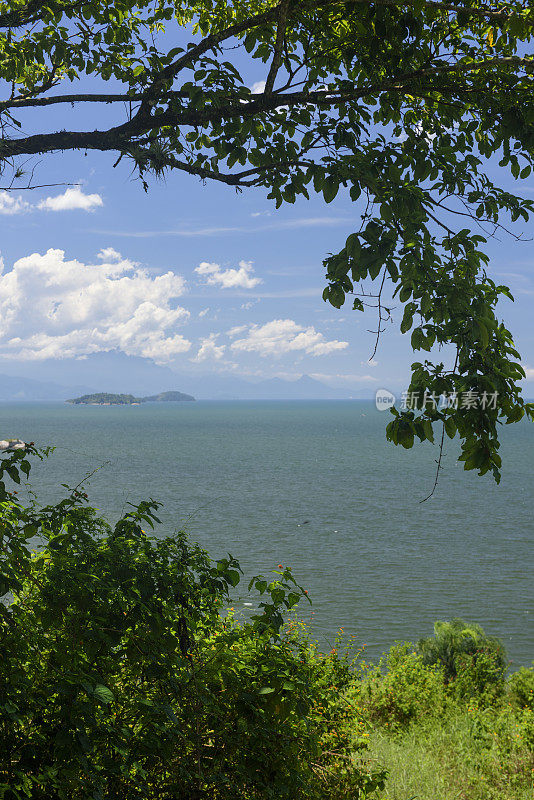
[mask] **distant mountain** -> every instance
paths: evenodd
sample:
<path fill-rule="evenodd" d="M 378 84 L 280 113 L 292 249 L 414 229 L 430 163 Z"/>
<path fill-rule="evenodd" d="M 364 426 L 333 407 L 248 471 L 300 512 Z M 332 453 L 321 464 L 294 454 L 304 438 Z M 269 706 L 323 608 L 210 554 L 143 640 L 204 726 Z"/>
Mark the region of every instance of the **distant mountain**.
<path fill-rule="evenodd" d="M 0 400 L 63 400 L 94 392 L 103 386 L 111 393 L 131 393 L 136 397 L 154 396 L 172 386 L 182 386 L 190 395 L 203 400 L 264 399 L 268 400 L 307 399 L 371 399 L 374 395 L 374 387 L 370 386 L 363 388 L 333 387 L 305 374 L 295 381 L 276 378 L 257 380 L 243 378 L 229 374 L 199 374 L 195 372 L 179 372 L 156 364 L 149 359 L 130 356 L 116 352 L 94 354 L 82 359 L 49 360 L 32 363 L 30 368 L 27 363 L 0 362 L 0 371 L 17 372 L 21 377 L 0 376 Z M 31 368 L 31 379 L 25 376 Z"/>
<path fill-rule="evenodd" d="M 90 387 L 84 386 L 65 386 L 48 381 L 40 381 L 28 378 L 8 375 L 0 374 L 0 401 L 33 401 L 56 400 L 64 400 L 70 395 L 75 395 L 91 391 Z"/>
<path fill-rule="evenodd" d="M 180 378 L 180 383 L 187 385 L 188 389 L 193 392 L 198 399 L 233 400 L 231 399 L 258 400 L 349 399 L 354 398 L 365 399 L 374 397 L 373 389 L 369 388 L 356 390 L 333 388 L 304 374 L 297 380 L 292 381 L 279 378 L 266 379 L 254 382 L 232 376 L 211 375 L 207 376 L 189 376 Z"/>
<path fill-rule="evenodd" d="M 53 383 L 68 389 L 61 396 L 51 395 L 37 399 L 63 399 L 97 391 L 102 387 L 113 393 L 126 393 L 131 392 L 137 396 L 151 395 L 177 385 L 189 389 L 188 383 L 180 380 L 176 373 L 167 367 L 156 365 L 152 360 L 140 357 L 130 356 L 117 352 L 104 352 L 90 355 L 82 359 L 49 359 L 38 362 L 8 362 L 4 360 L 0 362 L 0 373 L 4 372 L 43 383 Z"/>

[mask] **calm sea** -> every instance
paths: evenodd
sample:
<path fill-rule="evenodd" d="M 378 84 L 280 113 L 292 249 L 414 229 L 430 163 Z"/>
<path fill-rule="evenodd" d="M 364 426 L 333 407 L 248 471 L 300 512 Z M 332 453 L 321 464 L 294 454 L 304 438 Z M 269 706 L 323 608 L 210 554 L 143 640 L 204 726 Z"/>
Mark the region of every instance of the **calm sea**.
<path fill-rule="evenodd" d="M 458 616 L 481 623 L 487 631 L 502 638 L 514 665 L 529 665 L 534 657 L 533 549 L 534 427 L 526 423 L 502 428 L 504 477 L 499 487 L 489 478 L 466 473 L 457 462 L 457 443 L 447 443 L 445 465 L 435 497 L 420 505 L 433 483 L 435 448 L 427 443 L 407 452 L 386 443 L 384 429 L 390 414 L 378 412 L 370 402 L 343 401 L 291 402 L 206 402 L 146 405 L 135 407 L 86 407 L 61 404 L 0 404 L 0 438 L 15 435 L 42 445 L 56 444 L 54 455 L 32 472 L 32 485 L 43 501 L 59 497 L 59 483 L 77 483 L 85 474 L 103 465 L 88 483 L 91 502 L 114 518 L 130 503 L 152 496 L 165 504 L 162 513 L 165 534 L 183 527 L 216 558 L 229 552 L 239 558 L 246 576 L 289 564 L 314 602 L 301 610 L 310 619 L 321 646 L 330 648 L 338 628 L 355 635 L 374 659 L 396 640 L 415 640 L 432 632 L 433 621 Z M 245 582 L 236 606 L 246 608 Z"/>

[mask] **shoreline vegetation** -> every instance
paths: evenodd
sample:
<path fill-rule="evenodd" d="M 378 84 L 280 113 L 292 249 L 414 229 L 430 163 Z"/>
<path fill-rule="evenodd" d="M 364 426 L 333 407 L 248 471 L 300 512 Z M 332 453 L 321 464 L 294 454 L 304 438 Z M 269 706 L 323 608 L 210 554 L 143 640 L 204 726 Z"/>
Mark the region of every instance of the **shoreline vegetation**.
<path fill-rule="evenodd" d="M 143 397 L 136 397 L 131 394 L 119 394 L 103 392 L 88 394 L 75 398 L 64 401 L 70 404 L 101 405 L 138 405 L 149 402 L 171 402 L 196 401 L 193 396 L 177 391 L 168 391 L 154 395 Z"/>
<path fill-rule="evenodd" d="M 13 800 L 291 800 L 531 800 L 534 783 L 534 668 L 522 668 L 508 676 L 505 647 L 478 625 L 457 619 L 435 623 L 434 635 L 415 643 L 395 643 L 378 664 L 365 663 L 365 647 L 341 630 L 330 653 L 321 651 L 307 624 L 298 617 L 298 604 L 312 602 L 287 564 L 274 565 L 270 576 L 255 575 L 246 590 L 257 612 L 240 617 L 231 605 L 243 573 L 232 555 L 215 559 L 182 532 L 166 538 L 146 532 L 159 524 L 157 501 L 141 501 L 112 525 L 90 506 L 83 486 L 67 487 L 60 502 L 40 508 L 35 499 L 26 507 L 13 487 L 29 476 L 32 458 L 44 458 L 49 452 L 17 440 L 6 440 L 0 463 L 0 517 L 2 524 L 0 603 L 0 799 Z"/>

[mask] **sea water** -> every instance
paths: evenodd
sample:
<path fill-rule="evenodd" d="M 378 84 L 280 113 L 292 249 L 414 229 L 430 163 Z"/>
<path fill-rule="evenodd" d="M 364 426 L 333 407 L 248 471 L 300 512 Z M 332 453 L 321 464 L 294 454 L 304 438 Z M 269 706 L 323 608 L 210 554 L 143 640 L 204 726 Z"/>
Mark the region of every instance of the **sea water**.
<path fill-rule="evenodd" d="M 246 577 L 289 564 L 314 604 L 301 604 L 300 616 L 310 621 L 321 646 L 329 649 L 339 628 L 365 646 L 368 658 L 376 658 L 396 640 L 415 640 L 432 633 L 434 620 L 457 616 L 482 624 L 486 631 L 502 638 L 514 666 L 529 665 L 534 657 L 533 562 L 534 425 L 526 423 L 502 427 L 503 482 L 463 471 L 457 441 L 446 440 L 443 468 L 434 497 L 421 504 L 434 482 L 437 447 L 425 442 L 407 451 L 385 442 L 385 427 L 391 415 L 378 412 L 373 403 L 357 401 L 232 402 L 161 403 L 111 407 L 74 406 L 60 403 L 0 404 L 0 438 L 14 436 L 57 447 L 51 456 L 32 470 L 31 483 L 42 502 L 61 498 L 61 483 L 75 484 L 97 468 L 85 485 L 92 503 L 113 520 L 131 504 L 150 497 L 163 502 L 161 535 L 183 528 L 216 558 L 230 553 L 239 559 Z M 245 579 L 234 604 L 246 614 L 257 598 L 247 596 Z"/>

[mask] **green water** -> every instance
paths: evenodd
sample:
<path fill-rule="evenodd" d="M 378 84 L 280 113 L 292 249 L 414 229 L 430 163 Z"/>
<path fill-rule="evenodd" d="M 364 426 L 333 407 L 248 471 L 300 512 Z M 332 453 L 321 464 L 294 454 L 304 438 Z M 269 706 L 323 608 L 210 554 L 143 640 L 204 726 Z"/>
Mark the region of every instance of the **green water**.
<path fill-rule="evenodd" d="M 58 404 L 0 404 L 0 437 L 13 436 L 57 446 L 55 453 L 32 473 L 32 482 L 43 501 L 58 497 L 58 485 L 65 481 L 72 485 L 101 463 L 105 465 L 90 479 L 90 501 L 113 517 L 127 504 L 151 496 L 163 502 L 162 516 L 166 533 L 185 525 L 191 535 L 217 557 L 229 552 L 239 558 L 246 575 L 272 570 L 278 563 L 289 564 L 313 600 L 313 607 L 303 609 L 323 647 L 329 647 L 339 626 L 367 645 L 367 655 L 374 659 L 395 640 L 413 640 L 431 633 L 434 619 L 458 616 L 480 622 L 488 632 L 502 637 L 515 666 L 530 663 L 534 657 L 533 542 L 534 425 L 522 424 L 503 428 L 504 477 L 499 487 L 489 478 L 465 473 L 456 462 L 457 444 L 447 443 L 445 465 L 435 497 L 423 504 L 419 503 L 433 484 L 435 449 L 427 443 L 409 452 L 386 444 L 383 430 L 389 414 L 379 413 L 371 403 L 344 401 L 292 402 L 206 402 L 130 407 L 89 407 Z M 235 606 L 249 602 L 244 589 Z"/>

